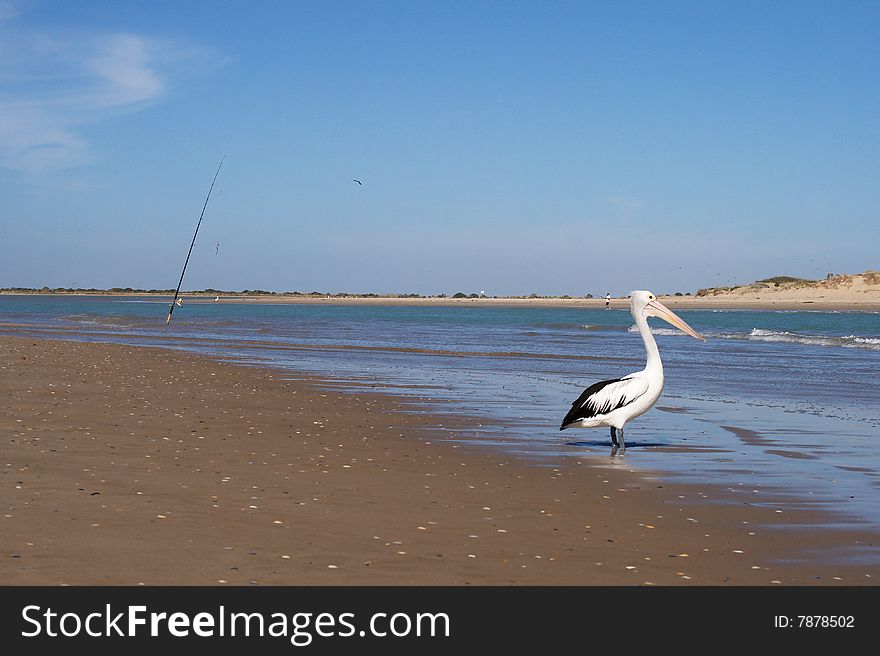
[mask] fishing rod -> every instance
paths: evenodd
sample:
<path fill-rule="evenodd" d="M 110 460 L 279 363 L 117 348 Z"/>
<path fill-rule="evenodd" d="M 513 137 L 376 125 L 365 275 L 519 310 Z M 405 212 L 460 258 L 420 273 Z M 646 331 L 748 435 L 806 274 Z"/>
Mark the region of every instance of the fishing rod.
<path fill-rule="evenodd" d="M 171 318 L 177 301 L 184 276 L 196 239 L 204 215 L 216 181 L 223 163 L 224 156 L 221 161 L 213 179 L 202 210 L 181 274 L 170 308 L 166 321 L 166 326 L 170 324 Z"/>

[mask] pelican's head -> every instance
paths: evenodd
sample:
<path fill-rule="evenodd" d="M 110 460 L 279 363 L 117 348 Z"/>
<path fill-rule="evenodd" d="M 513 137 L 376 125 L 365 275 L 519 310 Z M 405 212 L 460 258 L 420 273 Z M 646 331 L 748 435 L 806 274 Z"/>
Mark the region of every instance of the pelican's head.
<path fill-rule="evenodd" d="M 656 296 L 651 291 L 633 291 L 630 296 L 631 300 L 631 311 L 633 316 L 637 321 L 639 318 L 658 317 L 678 328 L 687 334 L 699 340 L 706 341 L 704 337 L 692 328 L 679 317 L 657 300 Z"/>

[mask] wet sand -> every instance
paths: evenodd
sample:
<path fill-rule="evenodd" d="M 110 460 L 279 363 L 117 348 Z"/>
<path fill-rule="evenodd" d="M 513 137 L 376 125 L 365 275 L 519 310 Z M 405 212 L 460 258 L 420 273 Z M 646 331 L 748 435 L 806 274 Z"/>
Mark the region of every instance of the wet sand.
<path fill-rule="evenodd" d="M 880 566 L 840 556 L 878 543 L 876 533 L 814 528 L 832 520 L 792 502 L 763 507 L 709 481 L 699 486 L 673 485 L 627 469 L 626 458 L 583 457 L 555 470 L 492 451 L 456 444 L 456 424 L 468 420 L 431 414 L 407 401 L 374 393 L 343 393 L 314 379 L 286 380 L 290 373 L 235 365 L 165 349 L 4 337 L 0 339 L 0 584 L 357 585 L 391 584 L 712 585 L 874 584 L 880 577 Z"/>

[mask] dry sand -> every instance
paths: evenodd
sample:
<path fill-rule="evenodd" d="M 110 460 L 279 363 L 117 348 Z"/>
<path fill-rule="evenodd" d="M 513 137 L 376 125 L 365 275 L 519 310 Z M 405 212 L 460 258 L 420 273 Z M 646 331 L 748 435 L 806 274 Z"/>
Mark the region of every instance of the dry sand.
<path fill-rule="evenodd" d="M 770 283 L 755 283 L 729 289 L 715 288 L 700 296 L 663 295 L 662 290 L 654 290 L 668 307 L 683 309 L 817 310 L 860 311 L 880 311 L 880 273 L 870 272 L 853 275 L 843 274 L 823 281 L 784 283 L 777 285 Z M 537 298 L 495 297 L 473 298 L 407 298 L 391 296 L 362 297 L 310 296 L 280 294 L 252 296 L 219 296 L 219 303 L 313 304 L 350 305 L 448 306 L 459 307 L 479 306 L 500 307 L 538 307 L 605 308 L 605 298 L 567 298 L 557 297 Z M 185 303 L 212 303 L 216 297 L 212 294 L 182 294 Z M 615 309 L 629 309 L 629 297 L 615 297 L 610 305 Z"/>
<path fill-rule="evenodd" d="M 535 466 L 506 455 L 457 445 L 449 419 L 427 414 L 398 399 L 372 394 L 342 393 L 307 380 L 284 380 L 289 373 L 232 365 L 164 349 L 0 337 L 0 438 L 0 584 L 453 584 L 786 584 L 872 584 L 880 578 L 880 566 L 832 560 L 828 552 L 876 543 L 876 534 L 814 529 L 822 518 L 791 503 L 761 508 L 710 482 L 698 487 L 673 486 L 627 469 L 626 459 L 580 458 L 559 469 Z"/>
<path fill-rule="evenodd" d="M 720 288 L 705 291 L 703 296 L 673 299 L 684 307 L 691 305 L 712 308 L 787 309 L 823 310 L 827 309 L 880 311 L 880 273 L 870 271 L 855 275 L 841 274 L 821 281 L 759 282 L 730 289 Z"/>

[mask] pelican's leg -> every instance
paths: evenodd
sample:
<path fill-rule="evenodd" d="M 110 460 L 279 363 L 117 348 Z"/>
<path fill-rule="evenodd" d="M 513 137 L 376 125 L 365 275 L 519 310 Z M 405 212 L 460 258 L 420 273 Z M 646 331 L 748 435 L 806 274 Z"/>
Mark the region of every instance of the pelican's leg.
<path fill-rule="evenodd" d="M 613 425 L 610 429 L 610 430 L 612 445 L 616 447 L 618 444 L 617 430 Z"/>
<path fill-rule="evenodd" d="M 625 447 L 624 432 L 622 428 L 618 429 L 618 433 L 621 453 L 625 452 Z"/>

